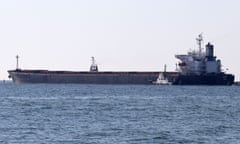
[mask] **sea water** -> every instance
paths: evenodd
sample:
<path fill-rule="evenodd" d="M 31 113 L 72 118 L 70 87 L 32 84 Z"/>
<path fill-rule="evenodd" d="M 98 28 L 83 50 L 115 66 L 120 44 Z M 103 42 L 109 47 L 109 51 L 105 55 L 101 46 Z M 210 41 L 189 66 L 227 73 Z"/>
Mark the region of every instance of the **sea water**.
<path fill-rule="evenodd" d="M 3 144 L 107 144 L 157 144 L 162 143 L 167 144 L 184 143 L 198 143 L 235 144 L 240 143 L 240 87 L 234 86 L 166 86 L 128 85 L 83 85 L 61 84 L 27 84 L 19 85 L 8 82 L 0 83 L 0 143 Z"/>

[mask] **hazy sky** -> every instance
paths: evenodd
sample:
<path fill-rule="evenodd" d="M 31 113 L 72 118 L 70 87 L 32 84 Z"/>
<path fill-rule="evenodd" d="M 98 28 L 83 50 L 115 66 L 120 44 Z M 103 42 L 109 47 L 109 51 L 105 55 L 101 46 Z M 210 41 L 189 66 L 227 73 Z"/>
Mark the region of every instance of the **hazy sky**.
<path fill-rule="evenodd" d="M 178 60 L 173 56 L 176 54 L 185 54 L 190 49 L 197 48 L 195 39 L 199 33 L 203 33 L 205 44 L 209 41 L 215 45 L 215 53 L 222 62 L 224 69 L 229 68 L 228 72 L 236 75 L 236 79 L 240 80 L 240 68 L 239 64 L 240 58 L 240 1 L 238 0 L 0 0 L 0 47 L 1 51 L 0 62 L 0 79 L 7 79 L 7 70 L 16 68 L 16 55 L 20 55 L 20 67 L 23 69 L 37 69 L 85 71 L 89 70 L 91 56 L 95 56 L 100 70 L 104 71 L 111 70 L 115 71 L 120 70 L 125 71 L 129 70 L 136 71 L 146 70 L 145 71 L 163 70 L 164 64 L 167 64 L 167 70 L 173 71 Z"/>

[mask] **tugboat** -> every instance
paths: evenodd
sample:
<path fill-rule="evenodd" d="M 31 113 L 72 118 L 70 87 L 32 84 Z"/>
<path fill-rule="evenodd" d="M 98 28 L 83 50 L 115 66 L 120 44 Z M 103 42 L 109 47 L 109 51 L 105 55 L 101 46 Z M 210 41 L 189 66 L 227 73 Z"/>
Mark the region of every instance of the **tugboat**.
<path fill-rule="evenodd" d="M 214 55 L 214 47 L 211 43 L 207 43 L 205 53 L 203 50 L 202 52 L 202 47 L 203 39 L 202 34 L 200 34 L 197 39 L 196 38 L 199 47 L 198 51 L 191 51 L 186 55 L 176 55 L 174 56 L 181 61 L 178 63 L 178 67 L 179 75 L 175 78 L 174 79 L 172 83 L 174 85 L 233 85 L 234 83 L 234 75 L 224 73 L 221 68 L 221 61 L 217 59 Z"/>
<path fill-rule="evenodd" d="M 158 85 L 171 85 L 171 81 L 170 83 L 167 78 L 163 76 L 165 75 L 162 73 L 160 73 L 159 76 L 156 81 L 153 82 L 153 84 Z"/>
<path fill-rule="evenodd" d="M 171 83 L 168 79 L 166 75 L 167 71 L 166 73 L 166 65 L 164 65 L 164 72 L 160 72 L 158 77 L 156 81 L 153 82 L 154 85 L 171 85 Z"/>

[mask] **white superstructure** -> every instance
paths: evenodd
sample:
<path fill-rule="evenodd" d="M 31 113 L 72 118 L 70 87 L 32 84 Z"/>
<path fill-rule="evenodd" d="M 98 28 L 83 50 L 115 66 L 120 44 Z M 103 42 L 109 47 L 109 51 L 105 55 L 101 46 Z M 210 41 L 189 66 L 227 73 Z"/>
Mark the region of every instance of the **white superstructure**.
<path fill-rule="evenodd" d="M 175 55 L 176 58 L 180 59 L 180 61 L 178 65 L 178 70 L 181 74 L 186 75 L 199 75 L 213 73 L 221 73 L 221 62 L 220 60 L 216 60 L 216 58 L 214 55 L 214 47 L 212 44 L 208 43 L 206 46 L 206 50 L 204 51 L 202 51 L 202 47 L 201 47 L 203 40 L 201 33 L 196 40 L 199 46 L 199 50 L 197 51 L 191 51 L 186 55 Z"/>

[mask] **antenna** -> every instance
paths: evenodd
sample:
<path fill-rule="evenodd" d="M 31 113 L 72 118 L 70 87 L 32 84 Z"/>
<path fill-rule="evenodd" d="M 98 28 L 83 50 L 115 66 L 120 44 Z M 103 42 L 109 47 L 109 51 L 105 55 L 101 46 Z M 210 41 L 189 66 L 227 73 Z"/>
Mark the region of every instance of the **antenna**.
<path fill-rule="evenodd" d="M 197 42 L 197 43 L 199 46 L 199 54 L 201 54 L 202 50 L 201 43 L 202 45 L 203 39 L 202 33 L 198 35 L 198 38 L 196 38 Z"/>
<path fill-rule="evenodd" d="M 17 60 L 16 66 L 16 70 L 19 70 L 19 57 L 20 56 L 16 55 L 16 62 Z"/>

